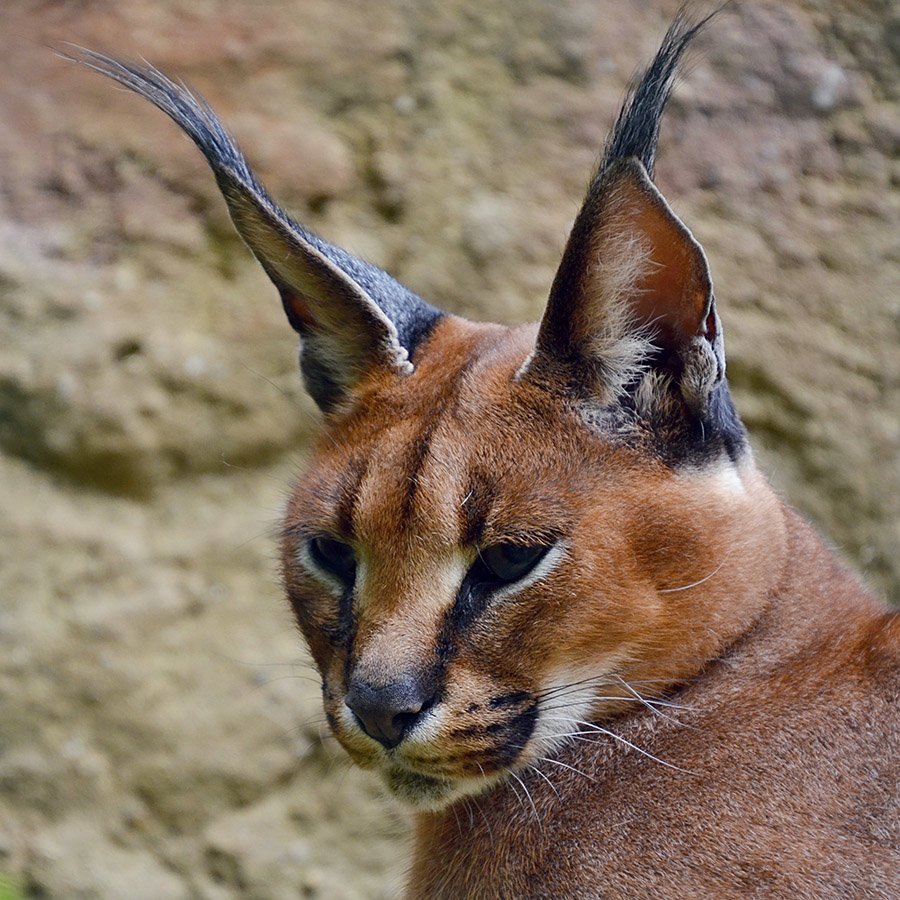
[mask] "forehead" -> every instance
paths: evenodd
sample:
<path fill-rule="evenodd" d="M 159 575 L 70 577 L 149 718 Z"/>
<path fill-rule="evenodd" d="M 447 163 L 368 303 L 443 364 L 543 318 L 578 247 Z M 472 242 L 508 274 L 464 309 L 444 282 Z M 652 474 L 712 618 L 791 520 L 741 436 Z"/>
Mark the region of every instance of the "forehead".
<path fill-rule="evenodd" d="M 437 328 L 409 377 L 371 386 L 355 409 L 325 433 L 301 489 L 307 512 L 323 526 L 368 544 L 414 537 L 417 542 L 445 546 L 477 542 L 485 529 L 563 530 L 572 505 L 573 480 L 584 475 L 571 461 L 596 462 L 603 456 L 602 443 L 588 433 L 563 406 L 543 392 L 514 378 L 533 347 L 534 327 L 507 328 L 449 319 Z"/>

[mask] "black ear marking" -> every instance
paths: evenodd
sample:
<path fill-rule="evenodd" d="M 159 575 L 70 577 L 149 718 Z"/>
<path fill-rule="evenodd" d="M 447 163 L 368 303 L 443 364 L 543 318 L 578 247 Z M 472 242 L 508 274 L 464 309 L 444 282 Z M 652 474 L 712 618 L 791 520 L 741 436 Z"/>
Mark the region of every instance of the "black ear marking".
<path fill-rule="evenodd" d="M 324 410 L 332 409 L 368 370 L 381 369 L 402 374 L 411 371 L 410 357 L 442 314 L 377 267 L 356 258 L 300 226 L 274 202 L 252 172 L 243 154 L 207 103 L 150 66 L 136 66 L 81 48 L 74 48 L 66 57 L 114 80 L 150 101 L 181 127 L 203 153 L 214 174 L 236 228 L 280 292 L 289 323 L 302 337 L 301 369 L 309 392 Z"/>

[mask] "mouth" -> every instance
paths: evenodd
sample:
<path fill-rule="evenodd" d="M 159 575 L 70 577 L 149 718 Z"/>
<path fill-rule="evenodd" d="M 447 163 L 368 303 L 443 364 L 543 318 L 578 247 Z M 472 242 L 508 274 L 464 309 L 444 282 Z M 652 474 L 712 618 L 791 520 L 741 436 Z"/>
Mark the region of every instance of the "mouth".
<path fill-rule="evenodd" d="M 433 736 L 415 735 L 392 748 L 376 747 L 373 739 L 364 736 L 351 721 L 344 722 L 334 715 L 333 732 L 357 763 L 378 773 L 392 796 L 405 805 L 424 810 L 439 810 L 463 797 L 481 794 L 504 778 L 523 756 L 537 723 L 538 709 L 528 694 L 518 692 L 497 698 L 489 705 L 496 714 L 486 721 L 459 721 L 437 742 Z"/>
<path fill-rule="evenodd" d="M 503 778 L 521 755 L 522 745 L 499 745 L 474 751 L 465 751 L 455 756 L 432 757 L 426 760 L 413 755 L 393 754 L 381 765 L 381 774 L 390 793 L 398 800 L 414 807 L 436 810 L 462 797 L 480 794 Z"/>

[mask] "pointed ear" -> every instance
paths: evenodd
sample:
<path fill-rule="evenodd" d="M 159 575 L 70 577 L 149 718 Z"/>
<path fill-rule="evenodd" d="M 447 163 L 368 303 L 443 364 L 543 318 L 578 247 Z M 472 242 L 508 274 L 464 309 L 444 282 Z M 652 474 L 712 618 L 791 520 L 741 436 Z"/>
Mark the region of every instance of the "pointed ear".
<path fill-rule="evenodd" d="M 68 57 L 109 77 L 149 100 L 178 124 L 205 155 L 225 198 L 235 227 L 279 290 L 289 322 L 302 337 L 301 368 L 309 393 L 325 412 L 339 404 L 362 378 L 375 370 L 403 375 L 413 371 L 410 358 L 417 344 L 431 329 L 442 314 L 390 277 L 387 273 L 322 240 L 295 222 L 272 200 L 250 170 L 247 161 L 208 105 L 151 67 L 134 66 L 79 47 Z"/>
<path fill-rule="evenodd" d="M 675 398 L 706 434 L 704 418 L 711 404 L 716 405 L 717 430 L 740 439 L 726 391 L 715 391 L 724 381 L 725 368 L 721 326 L 717 316 L 708 266 L 702 249 L 651 181 L 661 117 L 673 88 L 682 56 L 713 16 L 694 21 L 683 10 L 674 19 L 650 65 L 631 85 L 606 146 L 603 158 L 569 238 L 551 292 L 534 353 L 523 375 L 564 384 L 569 393 L 605 407 L 622 401 L 660 421 L 659 409 Z"/>
<path fill-rule="evenodd" d="M 689 409 L 702 416 L 712 391 L 724 378 L 724 356 L 721 329 L 716 311 L 708 265 L 703 250 L 652 183 L 642 163 L 633 156 L 610 165 L 593 184 L 574 226 L 557 273 L 527 373 L 531 378 L 563 377 L 573 390 L 587 391 L 604 406 L 614 402 L 630 390 L 637 390 L 642 375 L 652 369 L 672 377 Z"/>

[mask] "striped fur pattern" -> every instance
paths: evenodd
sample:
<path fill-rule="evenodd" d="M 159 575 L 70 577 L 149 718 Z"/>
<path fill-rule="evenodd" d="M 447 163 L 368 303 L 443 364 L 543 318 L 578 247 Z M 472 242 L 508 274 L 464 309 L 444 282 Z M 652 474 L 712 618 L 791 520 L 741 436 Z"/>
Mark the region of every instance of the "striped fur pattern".
<path fill-rule="evenodd" d="M 722 330 L 706 256 L 652 182 L 659 123 L 683 53 L 703 25 L 681 15 L 626 100 L 567 244 L 540 324 L 512 327 L 474 323 L 439 312 L 376 268 L 354 259 L 297 224 L 271 200 L 208 105 L 160 73 L 80 50 L 77 59 L 149 99 L 183 127 L 209 160 L 240 233 L 279 289 L 289 320 L 302 337 L 301 365 L 310 391 L 326 413 L 324 431 L 287 504 L 281 535 L 281 564 L 287 595 L 321 676 L 324 711 L 333 734 L 357 763 L 378 773 L 391 793 L 417 811 L 417 848 L 409 888 L 411 898 L 899 896 L 900 627 L 780 501 L 757 469 L 727 388 Z"/>

